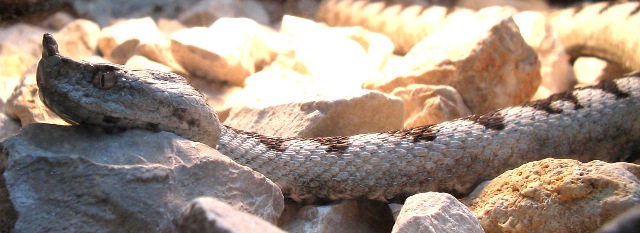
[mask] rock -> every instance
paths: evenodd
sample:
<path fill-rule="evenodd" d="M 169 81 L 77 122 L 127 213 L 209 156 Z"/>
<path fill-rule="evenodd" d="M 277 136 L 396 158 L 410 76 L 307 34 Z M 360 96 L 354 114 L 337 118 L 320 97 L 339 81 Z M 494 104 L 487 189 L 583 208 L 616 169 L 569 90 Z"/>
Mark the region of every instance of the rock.
<path fill-rule="evenodd" d="M 537 92 L 532 99 L 541 99 L 546 98 L 550 95 L 571 90 L 575 84 L 575 78 L 568 57 L 557 33 L 553 30 L 543 14 L 539 12 L 528 11 L 516 14 L 513 18 L 520 30 L 521 34 L 529 46 L 535 50 L 541 63 L 541 82 Z"/>
<path fill-rule="evenodd" d="M 618 216 L 612 220 L 608 222 L 603 226 L 596 231 L 596 233 L 630 233 L 637 232 L 640 227 L 640 205 L 636 205 Z"/>
<path fill-rule="evenodd" d="M 41 56 L 41 49 L 42 35 L 45 33 L 50 33 L 50 30 L 45 29 L 38 27 L 22 23 L 18 23 L 11 26 L 3 28 L 0 28 L 0 44 L 7 43 L 11 44 L 25 53 L 34 56 L 38 58 Z"/>
<path fill-rule="evenodd" d="M 429 36 L 413 47 L 403 60 L 406 65 L 396 68 L 396 74 L 383 80 L 369 80 L 363 86 L 368 89 L 379 90 L 386 93 L 391 93 L 394 89 L 412 84 L 447 85 L 454 87 L 462 96 L 464 101 L 473 113 L 482 113 L 499 108 L 515 105 L 529 100 L 538 88 L 540 81 L 540 64 L 534 50 L 526 44 L 519 31 L 517 26 L 510 16 L 513 12 L 499 8 L 489 8 L 478 12 L 475 21 L 454 24 Z"/>
<path fill-rule="evenodd" d="M 599 228 L 602 224 L 635 205 L 640 204 L 640 165 L 628 163 L 608 163 L 596 160 L 586 163 L 568 159 L 546 159 L 538 161 L 531 162 L 504 173 L 492 180 L 484 183 L 465 199 L 464 203 L 472 210 L 481 223 L 485 231 L 490 232 L 591 232 Z"/>
<path fill-rule="evenodd" d="M 158 29 L 154 21 L 149 17 L 132 19 L 121 21 L 105 28 L 101 32 L 98 41 L 98 47 L 106 59 L 114 63 L 123 64 L 132 56 L 133 56 L 137 46 L 142 43 L 151 43 L 153 42 L 162 43 L 164 39 L 163 35 Z"/>
<path fill-rule="evenodd" d="M 3 142 L 6 186 L 18 216 L 14 231 L 19 232 L 68 231 L 83 232 L 174 232 L 182 210 L 189 201 L 202 196 L 215 197 L 239 209 L 258 216 L 273 223 L 283 210 L 283 196 L 278 187 L 262 175 L 236 163 L 206 145 L 187 140 L 168 132 L 152 132 L 134 129 L 119 133 L 108 134 L 96 129 L 42 124 L 32 124 L 22 129 L 19 134 Z"/>
<path fill-rule="evenodd" d="M 147 58 L 143 56 L 137 55 L 135 55 L 129 59 L 128 60 L 124 65 L 131 68 L 144 69 L 149 69 L 162 71 L 167 72 L 181 73 L 177 72 L 171 68 L 163 64 L 158 63 Z M 184 73 L 180 74 L 184 76 Z"/>
<path fill-rule="evenodd" d="M 183 212 L 180 223 L 178 227 L 179 232 L 184 233 L 218 232 L 237 233 L 249 232 L 280 233 L 286 232 L 258 217 L 238 210 L 226 203 L 215 198 L 205 197 L 201 197 L 191 201 Z"/>
<path fill-rule="evenodd" d="M 54 29 L 55 30 L 59 30 L 63 28 L 68 24 L 77 19 L 74 19 L 76 18 L 72 16 L 68 13 L 63 11 L 59 11 L 50 16 L 41 23 L 40 24 L 41 27 Z"/>
<path fill-rule="evenodd" d="M 0 113 L 0 142 L 4 141 L 6 138 L 11 136 L 17 133 L 20 129 L 20 124 L 12 119 L 8 118 L 4 113 Z M 0 232 L 2 232 L 1 229 Z"/>
<path fill-rule="evenodd" d="M 475 217 L 471 211 L 450 194 L 444 193 L 429 192 L 425 193 L 416 194 L 407 198 L 396 221 L 392 231 L 396 233 L 403 232 L 474 232 L 484 232 L 480 223 Z"/>
<path fill-rule="evenodd" d="M 19 120 L 21 125 L 23 126 L 34 123 L 49 123 L 63 125 L 69 125 L 56 114 L 47 108 L 41 100 L 38 94 L 38 88 L 36 82 L 36 77 L 35 70 L 32 71 L 25 75 L 8 98 L 3 111 L 11 118 Z"/>
<path fill-rule="evenodd" d="M 344 33 L 346 31 L 330 30 L 322 25 L 309 20 L 290 16 L 284 16 L 282 23 L 281 33 L 291 39 L 293 48 L 293 53 L 288 56 L 290 68 L 302 74 L 306 74 L 332 83 L 336 86 L 347 87 L 360 88 L 365 80 L 370 79 L 377 79 L 382 76 L 378 70 L 381 62 L 381 58 L 371 58 L 363 46 Z M 379 50 L 383 50 L 386 45 L 382 42 Z M 360 41 L 367 43 L 363 37 Z M 358 35 L 351 34 L 354 38 Z M 377 49 L 371 49 L 372 52 Z"/>
<path fill-rule="evenodd" d="M 281 136 L 311 137 L 334 136 L 345 136 L 364 133 L 380 132 L 402 128 L 402 120 L 403 108 L 401 100 L 375 91 L 360 90 L 352 93 L 338 93 L 331 95 L 320 95 L 313 98 L 309 95 L 305 96 L 299 93 L 302 97 L 290 98 L 293 102 L 271 105 L 237 105 L 233 107 L 229 116 L 225 122 L 225 124 L 236 128 L 268 135 Z M 271 94 L 280 92 L 271 90 Z M 269 102 L 263 98 L 262 102 Z M 294 93 L 288 93 L 291 97 Z M 263 97 L 269 98 L 269 95 Z"/>
<path fill-rule="evenodd" d="M 163 18 L 159 18 L 157 22 L 157 26 L 160 32 L 164 34 L 166 38 L 170 38 L 171 34 L 180 30 L 188 28 L 186 26 L 181 23 L 177 20 Z"/>
<path fill-rule="evenodd" d="M 404 55 L 419 41 L 444 27 L 450 22 L 455 22 L 473 15 L 473 11 L 467 9 L 457 8 L 450 8 L 437 4 L 432 1 L 404 5 L 399 3 L 399 1 L 394 1 L 340 0 L 326 0 L 321 2 L 316 14 L 316 19 L 331 26 L 353 26 L 358 25 L 372 31 L 382 33 L 389 37 L 393 42 L 395 46 L 395 53 Z"/>
<path fill-rule="evenodd" d="M 100 27 L 95 23 L 91 21 L 83 19 L 78 19 L 69 23 L 54 35 L 56 39 L 60 53 L 68 57 L 75 59 L 82 59 L 95 54 L 98 42 L 98 36 L 100 33 Z"/>
<path fill-rule="evenodd" d="M 223 18 L 227 18 L 242 17 L 249 18 L 263 25 L 269 25 L 270 20 L 269 16 L 261 3 L 253 0 L 241 0 L 237 1 L 221 0 L 202 0 L 188 9 L 187 9 L 179 16 L 180 22 L 189 27 L 208 27 L 217 20 Z"/>
<path fill-rule="evenodd" d="M 0 43 L 0 109 L 4 109 L 5 104 L 13 92 L 14 88 L 20 83 L 20 79 L 27 70 L 37 62 L 38 58 L 30 53 L 26 53 L 19 48 L 7 42 Z"/>
<path fill-rule="evenodd" d="M 159 63 L 167 67 L 172 72 L 184 75 L 189 74 L 175 59 L 171 51 L 170 41 L 162 41 L 148 42 L 137 44 L 135 53 L 145 57 L 152 61 Z"/>
<path fill-rule="evenodd" d="M 369 233 L 380 232 L 390 232 L 393 225 L 393 217 L 387 204 L 379 202 L 367 200 L 346 200 L 334 205 L 318 206 L 303 206 L 291 214 L 294 216 L 281 226 L 286 231 L 299 233 L 308 232 L 365 232 Z"/>
<path fill-rule="evenodd" d="M 177 62 L 191 74 L 197 77 L 202 77 L 209 80 L 226 81 L 234 85 L 243 86 L 246 78 L 255 72 L 257 64 L 269 63 L 275 57 L 276 53 L 267 47 L 262 35 L 270 34 L 254 21 L 244 18 L 231 19 L 227 18 L 216 21 L 210 28 L 197 27 L 178 31 L 171 36 L 171 51 Z"/>
<path fill-rule="evenodd" d="M 180 1 L 166 0 L 147 0 L 141 1 L 119 0 L 102 0 L 80 1 L 71 1 L 65 0 L 71 3 L 74 10 L 80 15 L 85 15 L 92 19 L 102 27 L 108 26 L 110 24 L 116 19 L 151 16 L 153 19 L 166 18 L 177 18 L 182 11 L 196 4 L 199 0 L 184 0 Z"/>
<path fill-rule="evenodd" d="M 188 79 L 192 86 L 193 86 L 205 96 L 205 99 L 208 105 L 216 111 L 218 118 L 220 122 L 224 122 L 228 117 L 232 107 L 240 102 L 242 97 L 243 89 L 240 87 L 224 83 L 216 82 L 207 82 L 209 81 L 193 78 L 195 79 Z"/>
<path fill-rule="evenodd" d="M 403 205 L 404 204 L 389 203 L 389 206 L 391 210 L 394 217 L 394 222 L 397 218 L 400 212 Z"/>
<path fill-rule="evenodd" d="M 435 85 L 411 84 L 405 87 L 399 87 L 392 91 L 391 95 L 399 97 L 403 100 L 404 106 L 404 124 L 403 128 L 407 128 L 426 125 L 431 125 L 466 116 L 471 115 L 470 111 L 466 106 L 459 93 L 450 86 Z"/>
<path fill-rule="evenodd" d="M 578 84 L 586 85 L 590 85 L 599 81 L 604 80 L 611 80 L 615 78 L 625 74 L 624 69 L 620 66 L 614 63 L 610 63 L 604 60 L 594 57 L 578 57 L 573 65 L 573 69 L 575 72 L 576 80 Z"/>
<path fill-rule="evenodd" d="M 16 45 L 8 42 L 0 43 L 0 67 L 3 67 L 0 70 L 0 75 L 3 79 L 10 78 L 18 79 L 32 66 L 37 63 L 39 57 L 33 55 L 22 50 Z"/>
<path fill-rule="evenodd" d="M 334 32 L 339 35 L 342 35 L 356 42 L 362 46 L 368 56 L 368 60 L 376 67 L 380 70 L 383 68 L 386 62 L 393 54 L 394 47 L 393 43 L 389 38 L 382 34 L 368 31 L 362 27 L 355 27 L 331 28 L 330 30 Z"/>
<path fill-rule="evenodd" d="M 18 218 L 17 213 L 11 201 L 10 196 L 7 190 L 4 176 L 0 176 L 0 232 L 12 232 L 14 226 Z M 0 172 L 4 173 L 5 168 L 1 168 Z M 4 164 L 4 158 L 0 160 Z"/>

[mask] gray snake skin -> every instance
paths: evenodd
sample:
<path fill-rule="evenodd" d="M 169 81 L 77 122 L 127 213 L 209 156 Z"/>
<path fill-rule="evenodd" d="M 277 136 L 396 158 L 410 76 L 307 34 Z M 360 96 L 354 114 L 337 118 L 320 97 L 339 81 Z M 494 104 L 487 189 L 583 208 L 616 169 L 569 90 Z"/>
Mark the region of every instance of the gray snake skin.
<path fill-rule="evenodd" d="M 564 93 L 554 95 L 546 99 L 433 125 L 378 133 L 338 137 L 310 138 L 280 138 L 245 132 L 220 125 L 213 110 L 205 104 L 201 94 L 188 84 L 184 78 L 175 74 L 149 70 L 134 70 L 118 65 L 76 61 L 60 55 L 55 41 L 51 35 L 45 34 L 43 40 L 43 54 L 38 66 L 37 81 L 42 99 L 47 106 L 71 123 L 109 128 L 138 128 L 171 131 L 188 139 L 208 144 L 238 162 L 260 172 L 278 184 L 290 200 L 307 203 L 320 203 L 342 199 L 365 198 L 388 201 L 400 201 L 412 194 L 428 191 L 439 191 L 462 195 L 469 194 L 477 184 L 525 163 L 550 157 L 577 159 L 583 161 L 595 160 L 616 161 L 634 159 L 640 146 L 640 76 L 633 75 Z"/>

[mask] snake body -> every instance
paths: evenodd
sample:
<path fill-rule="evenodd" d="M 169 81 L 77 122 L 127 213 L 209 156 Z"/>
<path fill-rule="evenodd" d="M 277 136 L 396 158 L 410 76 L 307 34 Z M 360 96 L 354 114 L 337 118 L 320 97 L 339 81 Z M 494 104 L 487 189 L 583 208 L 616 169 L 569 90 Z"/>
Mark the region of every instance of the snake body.
<path fill-rule="evenodd" d="M 598 57 L 620 65 L 624 72 L 640 70 L 640 35 L 633 30 L 640 22 L 640 2 L 623 2 L 610 1 L 595 3 L 583 3 L 566 8 L 553 10 L 548 13 L 550 23 L 559 36 L 570 58 L 574 59 L 581 56 L 589 56 Z M 460 20 L 468 20 L 473 11 L 469 9 L 434 5 L 430 6 L 390 4 L 384 2 L 367 0 L 324 0 L 320 6 L 316 18 L 332 26 L 361 26 L 367 29 L 387 35 L 394 43 L 397 53 L 403 54 L 408 52 L 412 47 L 424 38 L 445 26 L 450 22 Z"/>
<path fill-rule="evenodd" d="M 40 94 L 46 105 L 66 120 L 74 124 L 99 126 L 106 128 L 141 128 L 174 132 L 188 139 L 208 144 L 238 162 L 260 172 L 280 186 L 285 196 L 292 200 L 307 203 L 318 203 L 343 199 L 362 198 L 390 201 L 402 200 L 412 194 L 428 191 L 439 191 L 462 195 L 468 194 L 479 183 L 525 163 L 549 157 L 612 161 L 628 160 L 637 155 L 640 147 L 640 76 L 633 75 L 564 93 L 553 95 L 546 99 L 433 125 L 385 132 L 351 136 L 312 138 L 292 138 L 274 137 L 233 129 L 220 124 L 213 110 L 205 104 L 202 96 L 182 77 L 174 74 L 149 70 L 134 70 L 118 65 L 76 61 L 59 54 L 56 42 L 51 35 L 45 34 L 43 40 L 43 55 L 38 65 L 37 78 Z"/>

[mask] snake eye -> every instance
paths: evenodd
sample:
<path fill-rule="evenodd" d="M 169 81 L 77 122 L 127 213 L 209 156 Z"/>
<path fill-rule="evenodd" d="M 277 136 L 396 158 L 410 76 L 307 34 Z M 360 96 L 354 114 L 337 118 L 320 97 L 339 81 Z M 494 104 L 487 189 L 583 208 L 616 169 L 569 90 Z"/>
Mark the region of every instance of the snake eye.
<path fill-rule="evenodd" d="M 115 72 L 109 71 L 105 72 L 101 71 L 98 71 L 94 76 L 92 80 L 92 84 L 96 87 L 103 89 L 109 89 L 115 86 L 115 85 L 117 81 L 117 76 Z"/>

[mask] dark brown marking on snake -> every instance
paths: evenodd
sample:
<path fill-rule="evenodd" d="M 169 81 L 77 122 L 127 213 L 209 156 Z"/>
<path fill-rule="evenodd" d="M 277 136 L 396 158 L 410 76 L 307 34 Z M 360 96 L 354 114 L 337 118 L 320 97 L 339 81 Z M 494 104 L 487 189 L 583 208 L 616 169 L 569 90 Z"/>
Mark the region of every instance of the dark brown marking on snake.
<path fill-rule="evenodd" d="M 598 89 L 599 89 L 608 93 L 612 94 L 616 96 L 616 99 L 628 98 L 629 97 L 629 93 L 624 92 L 618 88 L 618 86 L 614 81 L 610 80 L 604 80 L 593 86 L 587 88 Z"/>
<path fill-rule="evenodd" d="M 497 130 L 503 130 L 505 127 L 504 121 L 504 117 L 497 111 L 493 111 L 480 115 L 472 115 L 461 119 L 472 121 L 478 124 L 483 126 L 488 129 Z"/>
<path fill-rule="evenodd" d="M 552 103 L 556 101 L 566 101 L 570 102 L 574 104 L 574 109 L 581 109 L 584 107 L 579 104 L 577 99 L 575 95 L 570 92 L 560 93 L 554 94 L 545 99 L 529 102 L 522 105 L 526 107 L 531 107 L 537 110 L 544 111 L 551 114 L 558 114 L 563 112 L 562 109 L 551 106 Z"/>
<path fill-rule="evenodd" d="M 413 142 L 420 142 L 431 141 L 435 140 L 437 136 L 435 131 L 433 130 L 431 125 L 425 125 L 427 126 L 422 126 L 411 128 L 397 130 L 386 132 L 391 135 L 402 138 L 412 138 Z"/>
<path fill-rule="evenodd" d="M 573 12 L 574 17 L 576 15 L 582 11 L 586 5 L 587 4 L 575 4 L 577 5 L 573 6 L 574 11 Z"/>
<path fill-rule="evenodd" d="M 636 7 L 627 15 L 627 19 L 629 19 L 631 17 L 635 16 L 640 10 L 640 4 L 636 4 Z"/>
<path fill-rule="evenodd" d="M 110 116 L 103 116 L 102 120 L 104 123 L 111 124 L 117 124 L 122 119 Z"/>
<path fill-rule="evenodd" d="M 326 146 L 327 146 L 326 152 L 336 152 L 341 153 L 345 151 L 349 146 L 350 141 L 348 136 L 337 136 L 335 137 L 325 137 L 311 138 L 307 139 L 318 143 L 321 145 Z"/>
<path fill-rule="evenodd" d="M 604 7 L 601 9 L 600 10 L 598 13 L 599 14 L 601 14 L 605 12 L 609 9 L 614 5 L 618 3 L 615 2 L 613 1 L 611 2 L 607 2 L 605 6 L 606 7 Z"/>
<path fill-rule="evenodd" d="M 296 140 L 304 140 L 316 142 L 323 146 L 327 146 L 325 151 L 330 152 L 336 152 L 341 153 L 345 151 L 349 146 L 350 141 L 348 136 L 325 137 L 309 138 L 287 137 L 280 137 L 268 136 L 253 132 L 248 132 L 230 127 L 226 126 L 233 130 L 237 133 L 246 135 L 250 137 L 259 141 L 268 148 L 275 151 L 280 152 L 286 151 L 287 147 L 285 144 L 286 142 Z"/>
<path fill-rule="evenodd" d="M 286 141 L 298 140 L 298 138 L 292 137 L 280 137 L 268 136 L 260 134 L 253 132 L 249 132 L 237 129 L 227 126 L 226 127 L 234 131 L 239 134 L 243 134 L 251 138 L 255 139 L 259 141 L 268 148 L 275 151 L 279 152 L 283 152 L 288 148 L 284 145 Z"/>

